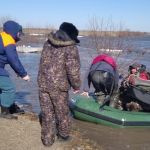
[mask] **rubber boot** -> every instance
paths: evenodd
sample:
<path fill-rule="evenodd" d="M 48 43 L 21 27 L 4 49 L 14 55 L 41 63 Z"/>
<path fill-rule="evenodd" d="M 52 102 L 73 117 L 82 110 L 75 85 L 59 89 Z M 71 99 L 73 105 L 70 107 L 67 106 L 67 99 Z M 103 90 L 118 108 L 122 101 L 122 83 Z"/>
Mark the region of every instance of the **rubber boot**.
<path fill-rule="evenodd" d="M 96 96 L 96 99 L 99 104 L 103 104 L 105 97 L 105 96 L 102 92 L 98 92 L 100 93 Z"/>
<path fill-rule="evenodd" d="M 17 116 L 15 116 L 11 114 L 10 115 L 9 107 L 7 107 L 1 106 L 1 112 L 0 117 L 8 119 L 17 119 Z"/>
<path fill-rule="evenodd" d="M 57 138 L 59 142 L 71 141 L 69 140 L 73 139 L 69 136 L 65 136 L 65 137 L 58 134 L 57 133 Z"/>
<path fill-rule="evenodd" d="M 119 96 L 120 95 L 116 94 L 112 96 L 109 104 L 110 107 L 120 109 L 118 110 L 123 110 L 121 101 L 119 100 Z"/>
<path fill-rule="evenodd" d="M 11 114 L 24 114 L 26 112 L 20 108 L 17 104 L 13 103 L 9 108 L 10 115 Z"/>

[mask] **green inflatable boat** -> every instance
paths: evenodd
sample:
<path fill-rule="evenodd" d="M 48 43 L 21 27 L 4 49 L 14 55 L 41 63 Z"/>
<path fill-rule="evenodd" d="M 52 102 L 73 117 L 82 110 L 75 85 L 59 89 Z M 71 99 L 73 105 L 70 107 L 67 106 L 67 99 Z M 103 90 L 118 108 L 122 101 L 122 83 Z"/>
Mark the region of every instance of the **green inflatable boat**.
<path fill-rule="evenodd" d="M 95 101 L 93 97 L 87 98 L 88 97 L 78 95 L 78 96 L 73 97 L 70 101 L 70 109 L 72 113 L 75 118 L 81 120 L 91 122 L 93 123 L 106 125 L 114 127 L 150 127 L 150 113 L 140 112 L 123 111 L 118 109 L 112 108 L 108 106 L 104 106 L 102 110 L 99 109 L 101 105 L 96 102 Z"/>

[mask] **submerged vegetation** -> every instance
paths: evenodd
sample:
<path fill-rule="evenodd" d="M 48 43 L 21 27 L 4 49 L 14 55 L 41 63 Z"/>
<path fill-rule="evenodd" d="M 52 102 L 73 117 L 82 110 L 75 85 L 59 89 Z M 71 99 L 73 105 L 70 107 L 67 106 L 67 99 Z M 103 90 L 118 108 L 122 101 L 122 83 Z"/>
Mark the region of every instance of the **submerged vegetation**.
<path fill-rule="evenodd" d="M 110 18 L 109 20 L 105 22 L 105 21 L 106 20 L 93 17 L 93 18 L 90 19 L 89 24 L 89 41 L 87 47 L 91 47 L 96 49 L 97 53 L 97 54 L 106 53 L 113 56 L 117 62 L 118 64 L 118 68 L 120 73 L 124 75 L 129 65 L 135 62 L 140 61 L 141 58 L 143 58 L 147 51 L 143 48 L 144 49 L 141 49 L 135 53 L 135 50 L 140 49 L 133 44 L 132 40 L 133 38 L 141 36 L 142 37 L 148 35 L 148 33 L 144 32 L 134 32 L 126 29 L 126 31 L 124 28 L 122 24 L 116 25 Z M 125 57 L 123 58 L 127 57 L 134 53 L 134 58 L 129 62 L 120 61 L 120 58 Z"/>

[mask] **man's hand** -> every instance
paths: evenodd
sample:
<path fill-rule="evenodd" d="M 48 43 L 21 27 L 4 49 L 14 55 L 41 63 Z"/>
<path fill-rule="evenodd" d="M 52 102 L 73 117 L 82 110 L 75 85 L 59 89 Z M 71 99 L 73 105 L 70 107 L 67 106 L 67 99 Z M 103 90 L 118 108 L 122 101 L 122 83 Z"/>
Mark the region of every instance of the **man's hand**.
<path fill-rule="evenodd" d="M 81 94 L 81 95 L 86 96 L 89 98 L 89 96 L 88 92 L 84 92 L 82 93 Z"/>
<path fill-rule="evenodd" d="M 27 75 L 26 76 L 22 78 L 22 79 L 26 81 L 30 81 L 30 77 L 31 76 Z"/>
<path fill-rule="evenodd" d="M 80 90 L 73 90 L 74 95 L 75 94 L 79 93 Z"/>

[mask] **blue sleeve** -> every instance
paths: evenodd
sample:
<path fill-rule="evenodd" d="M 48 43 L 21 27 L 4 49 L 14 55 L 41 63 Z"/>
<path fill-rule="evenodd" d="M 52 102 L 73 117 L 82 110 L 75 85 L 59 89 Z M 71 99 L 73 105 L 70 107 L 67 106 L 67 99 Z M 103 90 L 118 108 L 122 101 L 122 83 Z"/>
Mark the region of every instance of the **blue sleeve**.
<path fill-rule="evenodd" d="M 9 64 L 16 73 L 17 74 L 21 77 L 23 77 L 27 75 L 27 73 L 24 68 L 22 64 L 19 59 L 16 49 L 16 45 L 10 45 L 6 47 L 5 46 L 6 57 L 7 55 L 7 60 Z"/>

